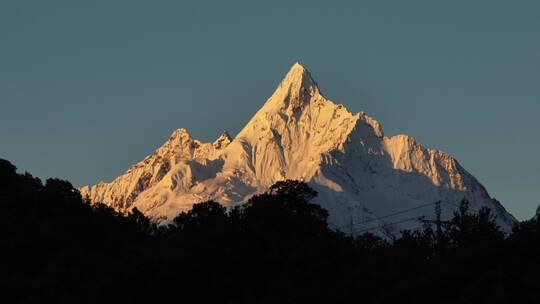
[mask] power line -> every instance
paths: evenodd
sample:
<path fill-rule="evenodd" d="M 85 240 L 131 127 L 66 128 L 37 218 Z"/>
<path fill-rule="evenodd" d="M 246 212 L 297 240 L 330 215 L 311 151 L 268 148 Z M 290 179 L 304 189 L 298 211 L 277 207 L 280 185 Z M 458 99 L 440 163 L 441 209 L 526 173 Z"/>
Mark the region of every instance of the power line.
<path fill-rule="evenodd" d="M 361 233 L 376 229 L 385 228 L 385 227 L 393 225 L 411 221 L 416 220 L 421 220 L 422 218 L 422 216 L 418 217 L 416 217 L 410 218 L 395 222 L 389 223 L 387 223 L 383 225 L 375 226 L 370 228 L 364 229 L 358 231 L 354 231 L 357 233 Z"/>
<path fill-rule="evenodd" d="M 347 228 L 347 227 L 351 228 L 355 226 L 362 225 L 373 222 L 383 219 L 402 214 L 407 213 L 411 211 L 427 207 L 435 204 L 438 202 L 432 202 L 434 203 L 430 203 L 418 206 L 396 212 L 388 214 L 378 217 L 372 218 L 368 220 L 363 221 L 348 225 L 336 226 L 338 225 L 332 225 L 338 228 Z"/>
<path fill-rule="evenodd" d="M 364 221 L 359 223 L 355 223 L 354 225 L 364 224 L 376 221 L 382 219 L 390 217 L 397 215 L 403 214 L 408 212 L 426 207 L 436 204 L 436 202 L 432 203 L 422 205 L 407 209 L 397 212 L 389 214 L 379 217 Z"/>
<path fill-rule="evenodd" d="M 456 204 L 450 202 L 442 201 L 440 202 L 451 205 L 455 207 L 458 207 L 459 209 L 460 206 Z"/>
<path fill-rule="evenodd" d="M 460 207 L 456 204 L 444 201 L 436 201 L 438 202 L 429 203 L 421 205 L 407 209 L 392 213 L 381 216 L 380 217 L 372 218 L 368 220 L 356 223 L 347 225 L 337 226 L 339 225 L 331 225 L 335 227 L 335 228 L 340 229 L 349 228 L 352 232 L 354 226 L 363 225 L 383 219 L 407 213 L 411 211 L 442 203 L 451 205 L 455 207 Z M 384 227 L 390 225 L 392 225 L 415 220 L 423 221 L 423 216 L 418 217 L 410 218 L 396 222 L 385 224 L 370 228 L 365 229 L 358 231 L 354 232 L 360 233 L 362 232 Z"/>

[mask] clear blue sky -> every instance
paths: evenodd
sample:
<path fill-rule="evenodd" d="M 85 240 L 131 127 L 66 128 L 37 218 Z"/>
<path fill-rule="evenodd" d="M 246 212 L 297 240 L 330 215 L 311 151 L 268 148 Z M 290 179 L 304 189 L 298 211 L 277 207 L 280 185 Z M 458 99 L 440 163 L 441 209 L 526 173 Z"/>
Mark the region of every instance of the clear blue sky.
<path fill-rule="evenodd" d="M 26 170 L 42 178 L 50 176 L 68 179 L 77 186 L 110 180 L 159 146 L 175 128 L 185 127 L 200 140 L 212 140 L 225 129 L 235 134 L 268 97 L 289 67 L 298 60 L 310 70 L 326 96 L 354 111 L 364 111 L 380 121 L 386 134 L 408 133 L 426 146 L 450 152 L 474 175 L 519 219 L 531 217 L 540 201 L 540 118 L 540 1 L 419 1 L 213 1 L 21 1 L 1 0 L 0 8 L 0 157 L 9 159 L 22 171 Z"/>

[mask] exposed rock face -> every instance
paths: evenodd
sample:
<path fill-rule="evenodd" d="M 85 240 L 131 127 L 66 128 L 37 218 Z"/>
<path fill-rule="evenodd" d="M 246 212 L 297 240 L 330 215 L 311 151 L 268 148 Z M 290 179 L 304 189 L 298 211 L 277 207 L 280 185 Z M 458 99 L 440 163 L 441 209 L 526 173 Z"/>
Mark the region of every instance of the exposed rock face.
<path fill-rule="evenodd" d="M 404 228 L 418 227 L 418 221 L 402 221 L 423 215 L 432 217 L 433 206 L 416 207 L 443 200 L 443 217 L 449 217 L 464 196 L 470 200 L 473 211 L 483 206 L 491 208 L 496 215 L 498 224 L 508 231 L 515 219 L 495 200 L 491 199 L 484 187 L 453 158 L 444 152 L 424 148 L 411 137 L 404 135 L 386 137 L 377 121 L 363 113 L 352 114 L 344 107 L 326 99 L 308 71 L 296 62 L 276 90 L 263 106 L 233 140 L 225 133 L 212 143 L 203 143 L 193 139 L 185 129 L 176 129 L 166 143 L 111 183 L 101 183 L 94 186 L 80 188 L 83 195 L 88 194 L 93 201 L 102 202 L 120 210 L 136 207 L 149 216 L 162 222 L 169 221 L 181 211 L 188 209 L 195 203 L 210 199 L 229 205 L 241 203 L 254 194 L 265 190 L 276 181 L 287 179 L 304 180 L 320 193 L 316 201 L 329 211 L 331 224 L 347 232 L 358 233 L 369 231 L 388 236 Z M 388 215 L 412 209 L 395 216 Z"/>

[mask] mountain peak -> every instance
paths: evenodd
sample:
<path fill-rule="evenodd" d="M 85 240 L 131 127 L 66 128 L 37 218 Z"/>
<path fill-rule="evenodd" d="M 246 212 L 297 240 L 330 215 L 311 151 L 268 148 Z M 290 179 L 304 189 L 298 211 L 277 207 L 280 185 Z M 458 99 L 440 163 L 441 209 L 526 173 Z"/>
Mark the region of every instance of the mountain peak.
<path fill-rule="evenodd" d="M 293 105 L 298 105 L 308 100 L 314 96 L 320 95 L 320 91 L 316 81 L 312 78 L 311 74 L 304 66 L 297 62 L 289 70 L 272 96 L 274 100 L 275 98 Z"/>
<path fill-rule="evenodd" d="M 224 131 L 213 143 L 214 148 L 217 149 L 221 149 L 227 146 L 232 140 L 232 139 L 228 133 L 227 131 Z"/>
<path fill-rule="evenodd" d="M 303 88 L 309 91 L 314 91 L 319 92 L 318 86 L 316 82 L 312 77 L 310 72 L 302 65 L 297 61 L 290 69 L 282 81 L 280 86 L 295 86 L 295 88 L 301 89 Z"/>
<path fill-rule="evenodd" d="M 170 140 L 173 141 L 181 139 L 190 139 L 191 137 L 191 136 L 188 131 L 184 128 L 180 128 L 173 131 L 170 136 Z"/>
<path fill-rule="evenodd" d="M 295 62 L 290 69 L 288 73 L 288 74 L 292 72 L 297 72 L 298 74 L 309 73 L 305 67 L 301 64 L 299 62 Z"/>
<path fill-rule="evenodd" d="M 228 138 L 230 140 L 231 138 L 228 132 L 229 131 L 224 130 L 219 137 L 220 138 Z"/>

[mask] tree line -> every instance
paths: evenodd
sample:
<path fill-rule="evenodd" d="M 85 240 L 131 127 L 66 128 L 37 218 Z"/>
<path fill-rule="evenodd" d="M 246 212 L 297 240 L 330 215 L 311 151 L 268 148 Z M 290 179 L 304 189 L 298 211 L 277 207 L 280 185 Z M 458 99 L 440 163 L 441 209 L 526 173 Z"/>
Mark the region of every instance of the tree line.
<path fill-rule="evenodd" d="M 305 183 L 291 180 L 276 183 L 265 193 L 253 196 L 244 205 L 227 210 L 217 202 L 209 201 L 194 205 L 192 210 L 179 214 L 168 226 L 157 226 L 135 208 L 125 216 L 102 204 L 88 202 L 69 182 L 57 179 L 47 179 L 45 183 L 27 173 L 19 174 L 10 162 L 0 159 L 0 234 L 2 257 L 0 261 L 0 295 L 6 303 L 27 303 L 60 302 L 95 303 L 99 301 L 129 303 L 164 301 L 184 302 L 255 303 L 475 303 L 539 302 L 540 298 L 536 289 L 540 263 L 540 222 L 537 218 L 516 224 L 511 234 L 505 235 L 497 226 L 489 209 L 471 213 L 465 200 L 451 219 L 438 230 L 428 224 L 419 230 L 402 232 L 399 238 L 390 241 L 368 233 L 353 237 L 329 228 L 327 210 L 309 202 L 318 194 Z"/>

